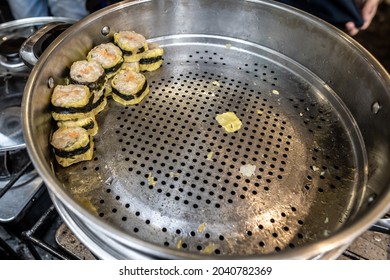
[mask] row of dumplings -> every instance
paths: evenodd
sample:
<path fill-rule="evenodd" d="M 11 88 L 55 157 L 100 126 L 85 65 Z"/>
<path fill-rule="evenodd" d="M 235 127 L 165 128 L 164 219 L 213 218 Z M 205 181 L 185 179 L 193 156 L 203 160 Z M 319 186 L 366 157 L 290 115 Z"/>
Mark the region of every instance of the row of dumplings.
<path fill-rule="evenodd" d="M 57 163 L 65 167 L 86 160 L 91 160 L 93 155 L 93 138 L 99 130 L 95 117 L 107 106 L 107 97 L 111 96 L 114 101 L 124 105 L 134 105 L 140 103 L 149 92 L 149 86 L 146 78 L 142 73 L 146 71 L 153 71 L 161 67 L 163 60 L 163 49 L 157 44 L 147 42 L 144 36 L 133 31 L 120 31 L 115 33 L 113 42 L 104 43 L 96 46 L 90 50 L 84 60 L 76 61 L 71 65 L 69 75 L 65 84 L 55 86 L 51 98 L 51 113 L 56 125 L 56 129 L 51 137 L 51 143 Z"/>

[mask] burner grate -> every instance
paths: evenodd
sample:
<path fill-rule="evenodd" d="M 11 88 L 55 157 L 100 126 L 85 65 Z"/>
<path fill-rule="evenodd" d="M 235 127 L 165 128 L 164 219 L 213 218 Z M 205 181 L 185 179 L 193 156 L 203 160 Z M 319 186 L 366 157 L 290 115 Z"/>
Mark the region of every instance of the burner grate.
<path fill-rule="evenodd" d="M 0 179 L 0 223 L 11 223 L 18 222 L 23 216 L 26 210 L 33 202 L 35 198 L 39 193 L 43 182 L 34 168 L 28 156 L 26 149 L 23 149 L 15 151 L 11 151 L 0 153 L 0 162 L 1 160 L 0 171 L 1 176 Z"/>
<path fill-rule="evenodd" d="M 20 171 L 14 175 L 8 183 L 1 189 L 0 190 L 0 198 L 2 198 L 9 189 L 14 186 L 14 184 L 18 181 L 21 176 L 25 174 L 28 169 L 32 167 L 32 164 L 30 160 L 27 164 L 22 167 Z"/>
<path fill-rule="evenodd" d="M 54 226 L 55 229 L 58 225 L 58 218 L 58 214 L 53 205 L 40 217 L 40 218 L 34 225 L 31 229 L 23 232 L 22 235 L 22 239 L 26 244 L 34 258 L 37 259 L 42 259 L 42 254 L 37 248 L 41 249 L 48 253 L 55 258 L 64 260 L 69 259 L 78 259 L 76 256 L 69 252 L 65 252 L 58 247 L 54 242 L 49 242 L 45 240 L 45 234 L 49 233 L 49 238 L 53 238 L 55 234 L 55 230 L 49 230 Z"/>

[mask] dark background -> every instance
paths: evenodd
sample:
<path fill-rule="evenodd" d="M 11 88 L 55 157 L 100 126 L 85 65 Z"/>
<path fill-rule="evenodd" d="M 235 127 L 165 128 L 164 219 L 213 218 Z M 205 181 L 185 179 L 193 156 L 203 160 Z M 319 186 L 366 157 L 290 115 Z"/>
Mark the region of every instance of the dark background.
<path fill-rule="evenodd" d="M 371 25 L 367 30 L 359 32 L 354 38 L 357 41 L 373 55 L 384 67 L 390 73 L 390 38 L 389 40 L 390 32 L 390 0 L 384 0 L 379 6 L 378 11 Z M 87 0 L 87 9 L 91 12 L 96 11 L 103 7 L 120 1 L 94 0 Z M 8 6 L 6 0 L 0 0 L 0 22 L 14 20 Z"/>
<path fill-rule="evenodd" d="M 379 7 L 378 11 L 372 23 L 368 29 L 364 31 L 359 32 L 354 38 L 370 52 L 373 56 L 377 58 L 379 62 L 383 65 L 388 72 L 390 72 L 390 7 L 390 1 L 388 0 L 382 2 Z"/>

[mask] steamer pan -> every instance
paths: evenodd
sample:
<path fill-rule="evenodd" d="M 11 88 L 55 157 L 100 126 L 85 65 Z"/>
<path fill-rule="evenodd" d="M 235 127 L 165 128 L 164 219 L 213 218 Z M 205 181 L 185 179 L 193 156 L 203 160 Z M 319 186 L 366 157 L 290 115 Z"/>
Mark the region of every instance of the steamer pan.
<path fill-rule="evenodd" d="M 76 23 L 61 34 L 43 53 L 28 80 L 22 105 L 24 134 L 31 159 L 47 186 L 57 209 L 69 226 L 86 246 L 101 258 L 133 258 L 196 259 L 209 258 L 292 259 L 335 258 L 339 252 L 380 218 L 389 209 L 389 162 L 390 134 L 387 124 L 389 119 L 390 85 L 389 75 L 369 53 L 351 38 L 319 19 L 284 5 L 268 1 L 177 1 L 125 1 L 98 11 Z M 63 82 L 66 70 L 73 61 L 82 59 L 93 46 L 111 40 L 114 32 L 127 29 L 134 30 L 164 47 L 164 66 L 156 71 L 145 74 L 150 84 L 151 93 L 141 105 L 125 107 L 110 101 L 107 108 L 98 117 L 99 129 L 94 160 L 63 169 L 56 165 L 49 147 L 49 139 L 53 126 L 49 106 L 52 86 Z M 243 129 L 231 134 L 224 132 L 215 120 L 215 115 L 233 110 L 243 122 Z M 256 165 L 255 174 L 243 175 L 242 166 Z"/>

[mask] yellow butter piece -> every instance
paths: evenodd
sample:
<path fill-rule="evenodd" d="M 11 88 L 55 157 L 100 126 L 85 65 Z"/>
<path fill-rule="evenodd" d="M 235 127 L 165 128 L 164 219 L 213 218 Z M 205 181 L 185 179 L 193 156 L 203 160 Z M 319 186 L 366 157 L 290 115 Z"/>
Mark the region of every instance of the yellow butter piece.
<path fill-rule="evenodd" d="M 228 132 L 234 132 L 240 129 L 242 125 L 242 123 L 239 118 L 238 118 L 234 112 L 225 112 L 227 113 L 219 114 L 215 118 L 221 126 Z"/>
<path fill-rule="evenodd" d="M 179 239 L 176 245 L 176 248 L 179 249 L 182 247 L 182 239 Z"/>
<path fill-rule="evenodd" d="M 154 186 L 158 183 L 157 182 L 153 176 L 152 177 L 152 173 L 149 173 L 147 180 L 148 180 L 148 184 L 152 186 Z"/>
<path fill-rule="evenodd" d="M 93 203 L 85 198 L 81 198 L 83 197 L 76 196 L 76 199 L 84 206 L 89 210 L 94 213 L 96 214 L 98 213 L 96 207 L 92 204 Z"/>
<path fill-rule="evenodd" d="M 170 172 L 169 175 L 171 178 L 178 177 L 180 177 L 180 173 L 178 173 Z"/>
<path fill-rule="evenodd" d="M 197 229 L 198 233 L 203 233 L 206 227 L 206 224 L 205 223 L 201 223 L 203 224 L 199 225 Z"/>
<path fill-rule="evenodd" d="M 208 244 L 203 250 L 199 251 L 204 254 L 212 254 L 215 250 L 216 249 L 218 248 L 218 245 L 213 243 Z"/>
<path fill-rule="evenodd" d="M 214 81 L 211 83 L 215 86 L 220 87 L 220 83 L 218 81 Z"/>

